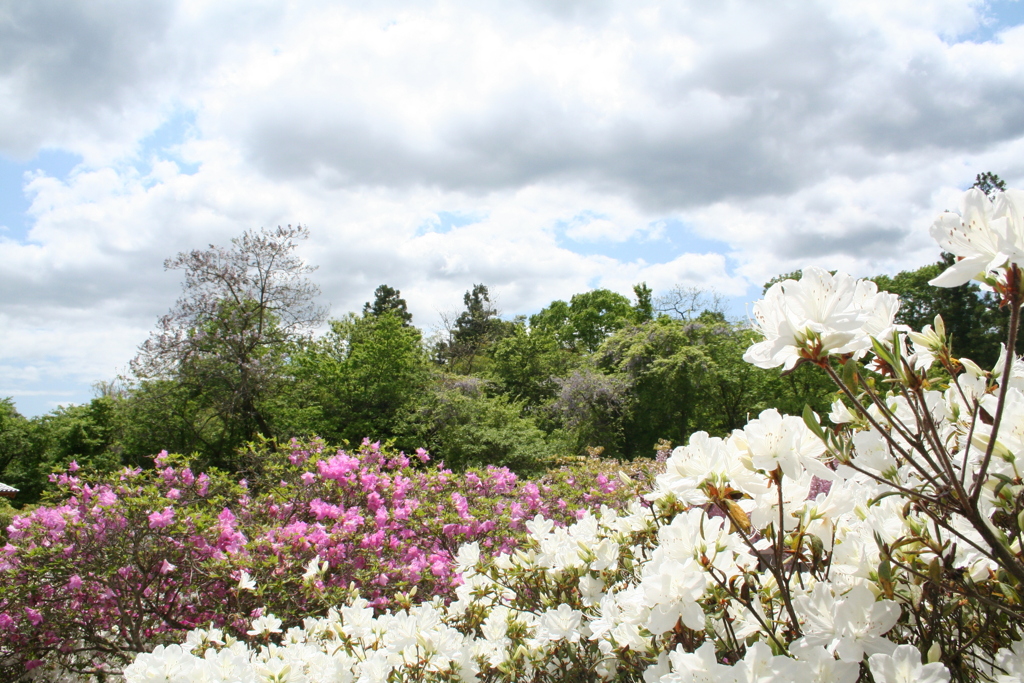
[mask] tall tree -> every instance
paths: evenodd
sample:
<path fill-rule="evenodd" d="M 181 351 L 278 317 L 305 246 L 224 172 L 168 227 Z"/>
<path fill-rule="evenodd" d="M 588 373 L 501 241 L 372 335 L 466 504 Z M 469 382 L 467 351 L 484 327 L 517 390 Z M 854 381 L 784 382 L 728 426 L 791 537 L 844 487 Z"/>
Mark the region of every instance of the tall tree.
<path fill-rule="evenodd" d="M 725 317 L 725 298 L 718 292 L 694 286 L 688 286 L 676 285 L 670 290 L 656 299 L 654 308 L 660 313 L 679 320 L 688 321 L 693 320 L 705 312 L 712 312 Z"/>
<path fill-rule="evenodd" d="M 449 326 L 448 338 L 436 346 L 435 353 L 437 359 L 452 371 L 464 374 L 470 374 L 479 369 L 479 360 L 485 356 L 484 352 L 496 342 L 511 332 L 513 323 L 501 320 L 497 309 L 491 301 L 488 289 L 484 284 L 476 284 L 464 294 L 464 309 Z"/>
<path fill-rule="evenodd" d="M 497 383 L 503 393 L 515 400 L 523 401 L 531 410 L 554 396 L 556 388 L 553 378 L 563 376 L 578 362 L 578 356 L 561 347 L 552 336 L 540 330 L 530 329 L 522 319 L 517 319 L 511 333 L 496 343 L 491 352 L 490 374 Z"/>
<path fill-rule="evenodd" d="M 558 299 L 530 318 L 531 327 L 553 337 L 566 348 L 581 353 L 594 352 L 609 335 L 623 328 L 650 318 L 654 314 L 650 291 L 644 283 L 633 288 L 639 300 L 634 307 L 625 296 L 607 289 L 596 289 L 574 295 L 568 304 Z"/>
<path fill-rule="evenodd" d="M 653 290 L 648 286 L 646 282 L 642 282 L 633 286 L 633 292 L 637 299 L 637 303 L 633 306 L 634 316 L 634 323 L 639 324 L 652 320 L 654 316 Z"/>
<path fill-rule="evenodd" d="M 364 304 L 363 312 L 364 316 L 370 315 L 378 317 L 386 313 L 390 313 L 398 317 L 404 326 L 411 326 L 412 314 L 408 312 L 407 303 L 400 295 L 400 291 L 382 283 L 374 292 L 374 301 Z"/>
<path fill-rule="evenodd" d="M 379 314 L 349 315 L 340 320 L 332 320 L 327 334 L 303 346 L 290 360 L 291 370 L 299 381 L 285 397 L 281 414 L 291 413 L 287 426 L 297 434 L 316 434 L 336 443 L 345 440 L 357 444 L 364 438 L 383 440 L 403 436 L 399 428 L 424 392 L 429 378 L 429 368 L 419 329 L 405 324 L 397 311 Z M 403 442 L 399 446 L 414 448 L 421 445 Z"/>
<path fill-rule="evenodd" d="M 39 440 L 33 432 L 33 424 L 17 411 L 12 398 L 0 399 L 0 481 L 19 490 L 16 503 L 34 502 L 45 481 L 45 476 L 49 473 L 46 469 Z"/>
<path fill-rule="evenodd" d="M 160 319 L 157 329 L 144 344 L 130 366 L 136 378 L 145 381 L 170 381 L 177 389 L 166 396 L 186 397 L 191 406 L 185 409 L 189 419 L 198 424 L 217 423 L 213 429 L 222 433 L 221 443 L 236 445 L 259 434 L 269 437 L 274 434 L 263 402 L 282 379 L 281 369 L 287 347 L 323 321 L 324 309 L 314 303 L 320 289 L 306 277 L 316 268 L 308 265 L 295 253 L 299 241 L 308 238 L 308 231 L 300 226 L 290 226 L 246 232 L 232 241 L 230 249 L 210 245 L 209 249 L 184 252 L 165 262 L 165 269 L 184 271 L 183 293 L 171 311 Z"/>

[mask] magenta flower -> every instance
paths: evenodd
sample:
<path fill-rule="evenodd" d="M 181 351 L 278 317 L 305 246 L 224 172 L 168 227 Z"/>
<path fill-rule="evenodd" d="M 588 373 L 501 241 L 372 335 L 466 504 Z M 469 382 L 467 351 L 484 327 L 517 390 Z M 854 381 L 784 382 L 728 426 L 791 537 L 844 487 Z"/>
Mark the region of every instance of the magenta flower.
<path fill-rule="evenodd" d="M 148 517 L 150 527 L 156 529 L 164 528 L 171 524 L 175 515 L 174 510 L 170 507 L 165 507 L 163 511 L 151 513 Z"/>

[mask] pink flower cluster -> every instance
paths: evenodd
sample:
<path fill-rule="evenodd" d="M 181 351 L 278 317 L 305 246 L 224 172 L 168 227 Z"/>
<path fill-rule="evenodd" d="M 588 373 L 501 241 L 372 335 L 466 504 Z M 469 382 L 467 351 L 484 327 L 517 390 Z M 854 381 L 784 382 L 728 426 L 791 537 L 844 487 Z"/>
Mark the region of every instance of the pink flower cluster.
<path fill-rule="evenodd" d="M 292 442 L 288 449 L 250 453 L 260 474 L 238 482 L 221 473 L 194 474 L 183 457 L 160 453 L 152 470 L 126 469 L 118 475 L 90 479 L 75 471 L 53 478 L 66 496 L 58 506 L 40 507 L 13 521 L 0 554 L 0 661 L 43 661 L 69 671 L 117 671 L 136 653 L 179 638 L 183 631 L 211 623 L 238 627 L 264 608 L 292 624 L 342 601 L 353 583 L 378 608 L 391 607 L 399 594 L 451 597 L 460 582 L 452 561 L 461 543 L 477 541 L 486 553 L 508 552 L 525 538 L 525 522 L 540 514 L 566 525 L 600 503 L 622 508 L 636 496 L 593 466 L 555 471 L 538 482 L 524 482 L 504 467 L 457 473 L 423 464 L 430 458 L 421 450 L 412 458 L 367 441 L 355 452 L 328 451 L 322 442 Z"/>

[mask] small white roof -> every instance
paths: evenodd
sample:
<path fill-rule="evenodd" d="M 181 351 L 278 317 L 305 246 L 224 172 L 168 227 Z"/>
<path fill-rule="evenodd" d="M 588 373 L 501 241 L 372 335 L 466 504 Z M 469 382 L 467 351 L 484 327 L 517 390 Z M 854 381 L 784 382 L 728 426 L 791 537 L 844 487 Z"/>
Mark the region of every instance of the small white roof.
<path fill-rule="evenodd" d="M 19 490 L 15 488 L 2 483 L 0 483 L 0 494 L 9 493 L 18 493 Z"/>

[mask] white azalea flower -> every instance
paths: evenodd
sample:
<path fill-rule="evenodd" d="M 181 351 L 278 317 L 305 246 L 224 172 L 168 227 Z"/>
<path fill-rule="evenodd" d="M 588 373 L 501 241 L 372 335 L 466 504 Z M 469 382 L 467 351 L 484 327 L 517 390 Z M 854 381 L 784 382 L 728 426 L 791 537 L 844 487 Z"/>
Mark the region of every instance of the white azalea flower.
<path fill-rule="evenodd" d="M 807 645 L 821 645 L 844 661 L 859 662 L 867 654 L 892 652 L 896 645 L 882 636 L 898 622 L 900 614 L 899 605 L 893 601 L 887 600 L 876 601 L 874 594 L 865 585 L 857 585 L 839 599 L 835 598 L 831 587 L 825 583 L 818 583 L 808 595 L 797 597 L 793 602 L 803 623 Z"/>
<path fill-rule="evenodd" d="M 790 651 L 796 658 L 809 664 L 813 675 L 811 680 L 815 683 L 856 683 L 860 673 L 860 662 L 845 662 L 838 660 L 822 646 L 810 646 L 803 637 L 790 644 Z"/>
<path fill-rule="evenodd" d="M 769 409 L 761 412 L 757 418 L 749 421 L 743 429 L 734 431 L 731 442 L 749 457 L 752 468 L 770 473 L 779 468 L 788 478 L 797 479 L 802 477 L 805 467 L 820 478 L 832 480 L 835 474 L 818 459 L 825 450 L 824 443 L 811 432 L 801 418 L 793 416 L 784 416 L 775 409 Z"/>
<path fill-rule="evenodd" d="M 870 656 L 868 662 L 871 673 L 876 683 L 947 683 L 950 679 L 950 674 L 944 665 L 938 662 L 926 664 L 922 664 L 921 655 L 918 649 L 911 645 L 900 645 L 890 654 L 881 653 Z"/>
<path fill-rule="evenodd" d="M 256 581 L 244 570 L 242 570 L 239 581 L 237 585 L 237 590 L 244 590 L 255 591 L 256 587 Z"/>
<path fill-rule="evenodd" d="M 736 665 L 737 673 L 736 681 L 744 683 L 775 683 L 779 681 L 790 681 L 807 680 L 811 674 L 811 666 L 806 662 L 798 661 L 789 657 L 773 655 L 769 646 L 760 641 L 748 647 L 743 660 Z"/>
<path fill-rule="evenodd" d="M 995 675 L 995 683 L 1024 683 L 1024 641 L 1015 641 L 1007 648 L 1000 649 L 996 654 L 995 663 L 1001 673 Z"/>
<path fill-rule="evenodd" d="M 565 604 L 561 604 L 555 609 L 550 609 L 541 614 L 537 626 L 537 639 L 542 642 L 565 640 L 572 642 L 578 642 L 581 636 L 582 612 L 576 610 Z"/>
<path fill-rule="evenodd" d="M 706 682 L 725 683 L 733 683 L 737 681 L 737 671 L 732 667 L 725 666 L 718 663 L 713 642 L 707 641 L 694 652 L 688 653 L 679 646 L 669 654 L 672 674 L 663 675 L 660 679 L 661 683 L 702 683 Z"/>
<path fill-rule="evenodd" d="M 166 646 L 157 645 L 151 653 L 140 653 L 132 664 L 125 668 L 123 674 L 127 683 L 192 683 L 194 670 L 198 660 L 180 645 L 174 644 Z"/>
<path fill-rule="evenodd" d="M 462 544 L 459 548 L 456 558 L 456 572 L 463 574 L 473 571 L 480 560 L 480 547 L 478 542 L 475 541 L 471 543 Z"/>
<path fill-rule="evenodd" d="M 828 417 L 833 424 L 840 425 L 857 421 L 858 417 L 845 405 L 841 399 L 836 399 L 833 403 Z"/>
<path fill-rule="evenodd" d="M 882 332 L 891 328 L 896 306 L 891 294 L 879 294 L 873 282 L 855 280 L 845 273 L 838 273 L 834 276 L 821 268 L 811 267 L 804 270 L 801 281 L 787 280 L 774 284 L 765 294 L 765 298 L 754 304 L 754 326 L 764 337 L 763 341 L 751 346 L 744 355 L 744 360 L 762 368 L 783 366 L 785 370 L 792 369 L 802 358 L 815 359 L 827 354 L 863 351 L 872 346 L 868 335 Z"/>
<path fill-rule="evenodd" d="M 959 257 L 958 261 L 928 283 L 934 286 L 953 287 L 962 285 L 973 279 L 980 279 L 1003 266 L 1009 258 L 1004 249 L 1010 246 L 1006 240 L 1005 227 L 1000 235 L 1000 226 L 994 225 L 996 220 L 1006 221 L 1005 215 L 997 219 L 993 204 L 981 190 L 973 188 L 966 192 L 961 201 L 961 215 L 947 212 L 940 215 L 933 224 L 930 230 L 931 235 L 945 251 Z"/>
<path fill-rule="evenodd" d="M 325 571 L 329 566 L 327 562 L 321 563 L 320 555 L 317 555 L 307 563 L 302 579 L 304 583 L 310 583 Z"/>
<path fill-rule="evenodd" d="M 253 636 L 261 636 L 268 635 L 272 633 L 281 633 L 281 629 L 282 621 L 272 614 L 268 614 L 254 619 L 251 625 L 251 629 L 247 631 L 247 634 Z"/>

